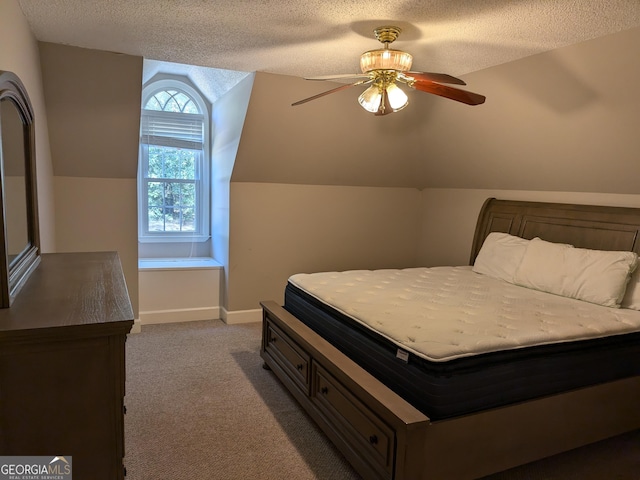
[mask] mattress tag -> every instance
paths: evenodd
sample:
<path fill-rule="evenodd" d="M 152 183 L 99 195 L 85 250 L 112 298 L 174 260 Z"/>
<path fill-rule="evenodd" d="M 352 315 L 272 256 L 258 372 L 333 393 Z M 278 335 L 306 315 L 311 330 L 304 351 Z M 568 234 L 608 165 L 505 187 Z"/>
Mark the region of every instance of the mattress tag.
<path fill-rule="evenodd" d="M 398 349 L 396 355 L 397 359 L 398 358 L 406 363 L 408 363 L 409 358 L 409 354 L 408 352 L 401 349 Z"/>

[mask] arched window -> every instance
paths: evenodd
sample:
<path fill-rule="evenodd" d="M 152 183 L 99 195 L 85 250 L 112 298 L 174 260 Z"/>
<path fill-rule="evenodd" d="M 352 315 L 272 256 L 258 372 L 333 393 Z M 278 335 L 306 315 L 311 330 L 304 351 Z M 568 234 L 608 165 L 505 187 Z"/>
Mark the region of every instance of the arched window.
<path fill-rule="evenodd" d="M 199 92 L 187 83 L 174 79 L 163 79 L 151 82 L 143 89 L 142 97 L 140 152 L 138 178 L 139 188 L 139 241 L 144 242 L 182 242 L 205 241 L 210 237 L 209 226 L 210 209 L 209 176 L 209 117 L 207 104 Z"/>

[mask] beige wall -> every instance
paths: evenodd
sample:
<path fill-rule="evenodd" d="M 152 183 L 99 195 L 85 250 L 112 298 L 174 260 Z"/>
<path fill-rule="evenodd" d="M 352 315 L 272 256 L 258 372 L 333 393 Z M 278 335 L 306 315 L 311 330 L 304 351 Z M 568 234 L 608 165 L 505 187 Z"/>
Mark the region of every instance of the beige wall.
<path fill-rule="evenodd" d="M 541 191 L 565 191 L 640 194 L 638 155 L 640 151 L 640 88 L 640 64 L 637 47 L 640 43 L 640 27 L 630 30 L 519 60 L 465 76 L 470 88 L 487 95 L 487 103 L 465 111 L 453 102 L 438 104 L 436 115 L 438 122 L 432 122 L 424 129 L 425 155 L 418 174 L 425 188 L 482 188 Z"/>
<path fill-rule="evenodd" d="M 39 43 L 49 124 L 51 151 L 53 159 L 54 175 L 93 178 L 136 178 L 138 149 L 143 57 L 141 57 L 41 42 Z"/>
<path fill-rule="evenodd" d="M 48 121 L 43 91 L 38 44 L 33 36 L 18 4 L 17 0 L 0 0 L 0 70 L 11 71 L 19 77 L 25 86 L 34 110 L 35 122 L 37 175 L 38 193 L 38 205 L 40 216 L 40 226 L 41 250 L 46 253 L 55 251 L 55 222 L 53 180 L 51 157 L 49 144 Z"/>
<path fill-rule="evenodd" d="M 422 148 L 421 129 L 426 126 L 420 107 L 405 110 L 400 114 L 377 117 L 363 110 L 356 100 L 363 87 L 354 87 L 296 107 L 291 106 L 292 102 L 335 87 L 335 82 L 310 82 L 300 78 L 258 72 L 255 77 L 251 100 L 231 181 L 299 184 L 402 187 L 419 187 L 419 181 L 416 177 L 415 159 L 424 159 L 425 152 Z"/>
<path fill-rule="evenodd" d="M 139 271 L 140 305 L 139 319 L 141 325 L 159 323 L 170 323 L 214 319 L 220 318 L 220 301 L 218 293 L 220 289 L 221 268 L 216 266 L 193 268 L 167 268 L 158 261 L 152 268 L 144 268 Z"/>
<path fill-rule="evenodd" d="M 212 233 L 213 256 L 223 267 L 223 276 L 220 286 L 221 290 L 218 295 L 224 308 L 223 317 L 227 310 L 228 300 L 229 245 L 230 181 L 242 133 L 253 85 L 254 75 L 252 74 L 242 80 L 213 105 L 212 124 L 212 195 L 213 203 L 211 227 Z"/>
<path fill-rule="evenodd" d="M 448 265 L 469 265 L 472 242 L 478 215 L 485 200 L 492 197 L 501 199 L 598 205 L 630 207 L 640 208 L 640 195 L 574 192 L 561 192 L 481 189 L 426 189 L 421 192 L 420 200 L 422 213 L 419 263 L 425 266 Z"/>
<path fill-rule="evenodd" d="M 138 315 L 137 184 L 138 143 L 142 76 L 142 58 L 48 43 L 40 43 L 42 72 L 48 115 L 55 186 L 56 243 L 58 252 L 91 251 L 118 251 L 121 260 L 135 315 Z"/>
<path fill-rule="evenodd" d="M 118 179 L 67 177 L 55 176 L 56 212 L 56 224 L 58 252 L 117 251 L 121 261 L 127 285 L 136 317 L 138 316 L 138 268 L 137 245 L 137 209 L 136 179 Z"/>
<path fill-rule="evenodd" d="M 231 186 L 231 198 L 229 292 L 229 311 L 259 309 L 258 301 L 272 299 L 281 301 L 287 278 L 293 273 L 326 270 L 365 269 L 411 266 L 416 263 L 420 213 L 419 191 L 412 188 L 392 188 L 296 185 L 234 182 Z"/>

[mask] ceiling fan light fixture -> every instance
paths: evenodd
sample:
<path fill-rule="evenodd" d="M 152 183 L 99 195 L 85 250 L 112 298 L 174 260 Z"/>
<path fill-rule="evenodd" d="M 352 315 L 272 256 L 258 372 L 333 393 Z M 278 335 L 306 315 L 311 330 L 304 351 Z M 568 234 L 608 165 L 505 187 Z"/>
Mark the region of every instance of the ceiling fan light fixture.
<path fill-rule="evenodd" d="M 367 73 L 376 70 L 395 70 L 399 72 L 405 72 L 410 70 L 412 65 L 412 55 L 403 51 L 385 48 L 381 49 L 368 51 L 362 54 L 360 60 L 360 66 L 363 73 Z"/>
<path fill-rule="evenodd" d="M 358 98 L 359 104 L 366 110 L 377 115 L 386 114 L 396 112 L 402 109 L 408 105 L 408 96 L 394 83 L 385 84 L 381 83 L 375 83 L 365 90 Z"/>
<path fill-rule="evenodd" d="M 398 111 L 402 109 L 408 105 L 408 97 L 403 90 L 398 87 L 395 83 L 392 83 L 387 86 L 386 91 L 390 106 L 394 112 Z"/>
<path fill-rule="evenodd" d="M 376 113 L 379 109 L 382 101 L 382 90 L 376 83 L 368 88 L 358 97 L 358 101 L 361 106 L 366 110 L 372 113 Z"/>

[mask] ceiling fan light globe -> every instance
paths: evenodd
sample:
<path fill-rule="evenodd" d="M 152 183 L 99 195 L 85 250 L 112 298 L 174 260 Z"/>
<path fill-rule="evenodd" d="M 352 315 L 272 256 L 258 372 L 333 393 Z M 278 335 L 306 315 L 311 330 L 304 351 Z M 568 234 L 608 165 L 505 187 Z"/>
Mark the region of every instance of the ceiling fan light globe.
<path fill-rule="evenodd" d="M 388 85 L 386 91 L 390 106 L 394 111 L 398 111 L 402 109 L 408 105 L 408 96 L 394 83 L 390 83 L 392 84 Z"/>
<path fill-rule="evenodd" d="M 372 113 L 376 113 L 379 109 L 382 101 L 382 93 L 380 88 L 376 85 L 373 85 L 368 88 L 358 97 L 358 101 L 361 106 L 366 110 Z"/>
<path fill-rule="evenodd" d="M 388 49 L 379 49 L 365 52 L 361 55 L 360 62 L 360 66 L 363 73 L 367 73 L 374 70 L 395 70 L 401 72 L 410 71 L 412 64 L 412 55 L 404 51 Z"/>

